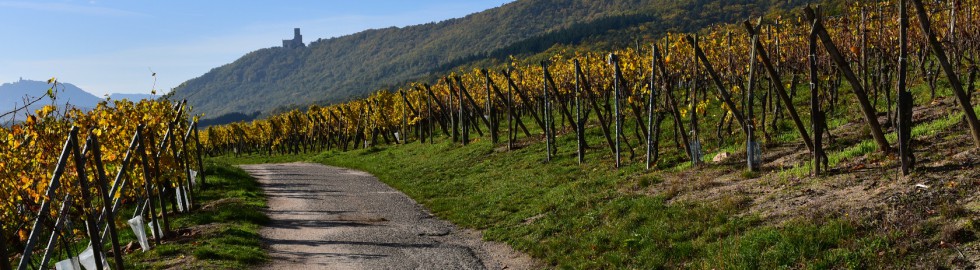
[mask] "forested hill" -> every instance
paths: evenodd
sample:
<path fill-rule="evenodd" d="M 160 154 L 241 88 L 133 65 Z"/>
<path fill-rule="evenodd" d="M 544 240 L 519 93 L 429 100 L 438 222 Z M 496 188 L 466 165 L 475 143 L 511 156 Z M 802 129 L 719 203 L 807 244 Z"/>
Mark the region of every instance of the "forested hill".
<path fill-rule="evenodd" d="M 654 36 L 667 30 L 680 31 L 694 30 L 715 22 L 729 22 L 765 12 L 774 7 L 797 6 L 805 0 L 623 0 L 600 1 L 586 0 L 519 0 L 493 9 L 446 21 L 406 27 L 369 30 L 346 36 L 314 41 L 308 47 L 291 49 L 276 47 L 254 51 L 229 64 L 216 68 L 197 78 L 185 82 L 174 90 L 175 98 L 187 98 L 197 112 L 206 114 L 205 118 L 215 118 L 230 114 L 253 115 L 257 112 L 267 113 L 277 108 L 343 101 L 355 97 L 363 96 L 380 88 L 448 70 L 455 66 L 489 57 L 540 52 L 556 44 L 574 43 L 618 30 L 644 24 L 652 26 L 640 34 Z"/>

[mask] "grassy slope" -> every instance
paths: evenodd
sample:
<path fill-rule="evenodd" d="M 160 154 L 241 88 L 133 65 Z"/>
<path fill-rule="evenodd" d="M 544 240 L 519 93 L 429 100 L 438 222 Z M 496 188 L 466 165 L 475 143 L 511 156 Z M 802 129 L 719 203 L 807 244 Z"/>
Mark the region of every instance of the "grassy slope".
<path fill-rule="evenodd" d="M 806 208 L 789 207 L 792 214 L 775 219 L 759 216 L 759 207 L 792 205 L 783 199 L 812 188 L 837 189 L 858 186 L 866 191 L 878 189 L 877 181 L 861 180 L 894 175 L 897 160 L 878 153 L 852 108 L 842 107 L 830 124 L 840 142 L 827 148 L 834 174 L 815 178 L 806 176 L 810 166 L 804 157 L 788 167 L 770 168 L 761 175 L 741 174 L 741 162 L 694 168 L 672 147 L 669 127 L 661 145 L 666 151 L 659 171 L 647 172 L 642 168 L 642 156 L 624 162 L 625 168 L 615 169 L 598 127 L 587 128 L 589 148 L 584 166 L 575 162 L 574 135 L 558 136 L 559 156 L 545 163 L 545 146 L 540 138 L 520 143 L 528 146 L 514 151 L 493 150 L 487 138 L 479 138 L 470 146 L 460 147 L 441 137 L 436 144 L 381 146 L 347 152 L 332 151 L 294 156 L 272 156 L 218 157 L 224 163 L 261 163 L 303 160 L 365 170 L 420 202 L 438 216 L 463 226 L 484 230 L 486 239 L 505 242 L 560 268 L 779 268 L 832 268 L 905 267 L 948 264 L 937 261 L 936 253 L 952 252 L 945 227 L 955 223 L 952 234 L 977 230 L 963 208 L 938 205 L 939 215 L 932 205 L 915 208 L 887 208 L 885 215 L 906 215 L 899 212 L 913 210 L 909 218 L 914 222 L 899 228 L 875 215 L 848 215 L 848 209 L 835 214 L 806 212 Z M 968 139 L 958 108 L 929 102 L 926 90 L 919 86 L 916 99 L 921 109 L 933 109 L 932 116 L 918 122 L 912 134 L 922 146 L 919 151 L 933 151 L 928 143 Z M 917 153 L 924 162 L 914 180 L 883 180 L 907 187 L 909 181 L 933 181 L 937 178 L 962 178 L 958 172 L 934 172 L 931 164 L 948 158 L 949 153 Z M 737 191 L 701 197 L 703 190 L 713 190 L 718 181 L 717 171 L 761 180 L 731 182 Z M 799 144 L 797 135 L 787 123 L 781 123 L 770 144 Z M 968 202 L 975 191 L 967 180 L 950 189 L 960 195 L 937 197 L 928 201 L 962 198 Z M 706 150 L 709 160 L 717 150 L 738 153 L 744 148 L 737 143 Z M 893 197 L 916 205 L 916 193 L 901 191 Z M 771 193 L 740 192 L 740 188 L 772 188 Z M 851 171 L 853 164 L 865 164 L 875 169 Z M 940 88 L 940 97 L 949 97 L 948 89 Z M 948 150 L 962 151 L 970 146 L 960 145 Z M 633 131 L 629 120 L 624 130 Z M 887 136 L 894 143 L 894 132 Z M 865 198 L 874 202 L 883 198 Z M 534 126 L 531 133 L 541 133 Z M 965 170 L 968 176 L 976 170 Z"/>
<path fill-rule="evenodd" d="M 617 170 L 608 162 L 594 164 L 595 159 L 609 160 L 603 149 L 591 149 L 587 158 L 593 164 L 579 165 L 574 161 L 572 149 L 565 147 L 553 162 L 544 162 L 544 145 L 539 143 L 513 152 L 495 152 L 485 140 L 462 148 L 443 141 L 434 145 L 414 144 L 366 149 L 348 152 L 326 152 L 318 156 L 269 157 L 223 158 L 229 162 L 250 163 L 275 161 L 306 160 L 368 171 L 423 204 L 438 216 L 465 227 L 481 229 L 487 239 L 507 243 L 555 266 L 577 268 L 670 268 L 683 267 L 706 268 L 768 268 L 798 265 L 863 267 L 881 262 L 876 252 L 889 241 L 885 236 L 863 234 L 852 222 L 838 219 L 816 220 L 794 220 L 779 226 L 764 226 L 758 217 L 744 214 L 744 201 L 734 197 L 716 202 L 694 203 L 667 203 L 664 197 L 633 194 L 623 191 L 639 186 L 650 186 L 661 181 L 656 175 L 645 172 L 637 163 Z M 572 144 L 568 136 L 558 139 L 564 147 Z"/>
<path fill-rule="evenodd" d="M 201 208 L 189 214 L 178 214 L 170 223 L 178 236 L 165 240 L 162 245 L 155 246 L 148 252 L 135 251 L 125 257 L 128 269 L 159 269 L 166 268 L 189 269 L 242 269 L 265 261 L 267 256 L 261 245 L 258 232 L 262 225 L 268 222 L 268 218 L 261 210 L 266 207 L 264 195 L 256 180 L 243 171 L 224 163 L 209 162 L 206 166 L 208 188 L 195 194 L 195 203 Z M 128 229 L 120 231 L 122 244 L 135 240 L 132 231 Z"/>
<path fill-rule="evenodd" d="M 323 163 L 366 170 L 419 201 L 439 216 L 466 227 L 482 229 L 488 239 L 505 242 L 557 266 L 579 268 L 656 268 L 660 267 L 731 268 L 768 268 L 797 265 L 862 267 L 876 262 L 876 248 L 888 242 L 882 236 L 862 235 L 853 224 L 840 220 L 797 220 L 778 227 L 762 226 L 759 219 L 751 215 L 742 215 L 743 202 L 733 199 L 710 203 L 667 203 L 663 197 L 631 194 L 620 191 L 634 186 L 651 185 L 661 180 L 643 171 L 638 164 L 617 170 L 607 163 L 578 165 L 565 149 L 565 155 L 550 163 L 545 162 L 543 145 L 538 144 L 513 152 L 493 152 L 487 142 L 478 142 L 462 149 L 443 142 L 434 146 L 411 145 L 362 150 L 345 153 L 330 152 L 314 159 Z M 593 151 L 588 160 L 597 160 L 602 151 Z"/>

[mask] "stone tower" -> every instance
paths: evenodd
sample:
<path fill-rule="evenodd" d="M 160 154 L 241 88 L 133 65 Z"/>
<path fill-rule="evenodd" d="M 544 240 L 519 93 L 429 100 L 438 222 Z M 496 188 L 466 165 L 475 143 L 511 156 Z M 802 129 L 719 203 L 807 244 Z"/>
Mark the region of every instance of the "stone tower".
<path fill-rule="evenodd" d="M 305 44 L 303 43 L 302 36 L 300 33 L 300 28 L 294 28 L 294 38 L 290 40 L 283 40 L 283 47 L 286 48 L 298 48 L 305 47 Z"/>

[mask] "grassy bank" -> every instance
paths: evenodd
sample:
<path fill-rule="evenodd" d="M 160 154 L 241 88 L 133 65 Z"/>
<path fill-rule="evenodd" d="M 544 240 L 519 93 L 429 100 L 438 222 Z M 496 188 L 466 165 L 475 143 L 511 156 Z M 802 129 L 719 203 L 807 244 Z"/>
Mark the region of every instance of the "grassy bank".
<path fill-rule="evenodd" d="M 543 144 L 534 144 L 513 152 L 493 151 L 488 142 L 478 141 L 467 147 L 458 147 L 445 142 L 432 145 L 414 144 L 364 149 L 350 152 L 327 152 L 315 157 L 281 157 L 280 161 L 307 160 L 367 171 L 420 202 L 438 216 L 465 227 L 481 229 L 488 240 L 504 242 L 560 268 L 586 268 L 599 269 L 622 268 L 771 268 L 786 266 L 862 268 L 880 264 L 891 259 L 886 249 L 891 238 L 862 232 L 859 222 L 836 217 L 800 219 L 777 225 L 768 225 L 752 214 L 747 214 L 745 198 L 733 196 L 710 202 L 669 202 L 662 196 L 630 193 L 631 189 L 653 185 L 661 181 L 657 173 L 646 173 L 638 163 L 617 170 L 609 163 L 578 165 L 570 149 L 562 149 L 561 156 L 552 162 L 545 162 Z M 587 158 L 594 162 L 606 154 L 594 148 Z M 238 158 L 238 162 L 257 162 L 249 158 Z"/>
<path fill-rule="evenodd" d="M 920 174 L 943 174 L 933 184 L 935 190 L 909 189 L 913 184 L 931 180 L 918 176 L 913 180 L 895 177 L 896 161 L 891 156 L 878 153 L 859 120 L 843 117 L 833 125 L 841 141 L 828 149 L 834 174 L 809 178 L 809 166 L 802 157 L 759 173 L 741 173 L 742 165 L 722 163 L 693 168 L 678 151 L 667 151 L 655 172 L 643 170 L 642 157 L 624 158 L 625 167 L 616 169 L 598 127 L 587 129 L 588 151 L 585 164 L 576 163 L 574 135 L 558 136 L 558 156 L 546 163 L 544 143 L 539 139 L 520 143 L 521 149 L 507 151 L 498 145 L 495 150 L 484 136 L 464 148 L 442 137 L 434 144 L 383 145 L 347 152 L 330 151 L 322 153 L 287 156 L 218 157 L 219 161 L 232 164 L 307 161 L 368 171 L 422 204 L 439 217 L 465 227 L 483 230 L 486 239 L 504 242 L 555 267 L 594 269 L 632 268 L 759 269 L 788 268 L 830 269 L 903 268 L 955 265 L 941 256 L 954 250 L 949 243 L 970 244 L 974 230 L 973 221 L 958 226 L 967 214 L 943 213 L 943 206 L 933 207 L 928 202 L 975 198 L 974 169 L 939 171 L 925 163 Z M 938 154 L 924 146 L 928 143 L 964 141 L 965 135 L 960 112 L 943 107 L 922 113 L 924 117 L 913 129 L 913 137 L 924 145 L 917 156 L 930 164 L 945 160 L 970 147 L 958 144 L 943 145 L 956 151 Z M 786 128 L 774 131 L 775 143 L 793 141 L 796 133 L 783 124 Z M 759 216 L 760 208 L 775 206 L 790 208 L 778 218 Z M 738 153 L 742 146 L 731 144 L 707 150 L 709 158 L 716 152 Z M 873 202 L 832 204 L 813 200 L 848 200 Z M 857 190 L 852 195 L 820 196 L 838 190 Z M 669 149 L 671 130 L 667 130 L 660 147 Z M 845 162 L 862 163 L 861 169 L 846 166 Z M 801 151 L 788 146 L 787 154 Z M 887 134 L 889 140 L 894 141 L 894 133 Z M 716 186 L 732 185 L 728 190 Z M 689 182 L 673 183 L 679 178 Z M 629 122 L 624 130 L 633 130 Z M 682 200 L 676 193 L 686 193 Z M 801 207 L 808 202 L 813 208 Z"/>
<path fill-rule="evenodd" d="M 179 214 L 170 221 L 176 235 L 166 240 L 160 246 L 155 246 L 148 252 L 135 251 L 124 258 L 128 269 L 239 269 L 252 267 L 267 260 L 266 252 L 262 249 L 258 230 L 270 220 L 262 211 L 266 204 L 264 195 L 257 181 L 242 170 L 222 162 L 207 162 L 206 167 L 208 188 L 195 194 L 196 203 L 199 209 L 191 213 Z M 131 230 L 120 230 L 124 244 L 135 240 Z"/>

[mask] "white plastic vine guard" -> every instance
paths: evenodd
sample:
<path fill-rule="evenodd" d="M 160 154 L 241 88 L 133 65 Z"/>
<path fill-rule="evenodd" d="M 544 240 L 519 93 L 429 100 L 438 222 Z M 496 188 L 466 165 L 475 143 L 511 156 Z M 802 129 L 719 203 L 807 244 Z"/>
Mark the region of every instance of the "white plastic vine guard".
<path fill-rule="evenodd" d="M 178 209 L 178 212 L 184 212 L 186 208 L 185 204 L 186 200 L 186 198 L 183 191 L 183 188 L 179 187 L 175 190 Z"/>
<path fill-rule="evenodd" d="M 184 200 L 185 208 L 186 209 L 190 210 L 191 202 L 190 196 L 187 196 L 188 192 L 191 187 L 187 186 L 186 185 L 183 189 L 183 195 Z"/>
<path fill-rule="evenodd" d="M 78 256 L 80 264 L 87 270 L 97 270 L 95 261 L 94 256 L 94 252 L 90 243 L 87 248 Z M 103 253 L 101 257 L 102 259 L 102 264 L 105 269 L 110 269 L 108 263 L 105 259 L 105 254 Z"/>
<path fill-rule="evenodd" d="M 57 270 L 81 270 L 81 267 L 79 263 L 79 258 L 77 257 L 71 257 L 71 258 L 57 262 L 55 265 Z"/>
<path fill-rule="evenodd" d="M 191 183 L 192 185 L 196 185 L 196 181 L 198 173 L 197 171 L 193 170 L 189 170 L 190 177 L 191 179 Z"/>
<path fill-rule="evenodd" d="M 144 252 L 150 249 L 149 242 L 146 233 L 142 216 L 138 216 L 126 221 L 132 229 L 137 238 L 139 244 L 140 244 L 141 248 Z"/>
<path fill-rule="evenodd" d="M 151 234 L 154 239 L 158 238 L 158 235 L 162 235 L 162 231 L 159 225 L 155 224 L 155 222 L 151 221 L 147 223 L 150 228 Z"/>

